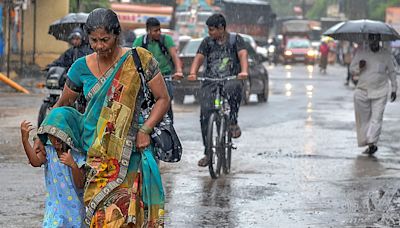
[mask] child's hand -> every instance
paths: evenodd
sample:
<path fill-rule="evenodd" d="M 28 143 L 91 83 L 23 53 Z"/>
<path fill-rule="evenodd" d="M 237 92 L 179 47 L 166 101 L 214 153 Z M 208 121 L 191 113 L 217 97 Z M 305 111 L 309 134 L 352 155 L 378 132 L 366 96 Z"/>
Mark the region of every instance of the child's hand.
<path fill-rule="evenodd" d="M 22 121 L 20 126 L 21 134 L 23 140 L 28 140 L 29 138 L 29 133 L 33 130 L 32 123 L 28 121 L 24 120 L 25 121 Z"/>
<path fill-rule="evenodd" d="M 71 154 L 69 149 L 67 152 L 61 154 L 59 160 L 60 158 L 60 162 L 72 168 L 78 168 L 77 164 L 76 163 L 73 159 L 72 155 Z"/>

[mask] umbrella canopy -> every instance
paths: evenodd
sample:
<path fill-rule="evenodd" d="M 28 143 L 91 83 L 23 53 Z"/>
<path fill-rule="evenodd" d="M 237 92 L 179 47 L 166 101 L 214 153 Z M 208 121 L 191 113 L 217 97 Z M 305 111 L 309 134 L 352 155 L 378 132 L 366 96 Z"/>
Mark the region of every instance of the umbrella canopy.
<path fill-rule="evenodd" d="M 361 20 L 352 20 L 344 22 L 339 23 L 333 26 L 323 33 L 323 35 L 329 36 L 335 39 L 340 40 L 346 40 L 355 42 L 366 41 L 368 40 L 368 34 L 380 34 L 380 40 L 384 41 L 388 41 L 400 39 L 400 35 L 389 25 L 385 23 L 380 21 L 376 21 L 372 20 L 363 19 Z"/>
<path fill-rule="evenodd" d="M 49 29 L 48 34 L 52 35 L 58 40 L 68 41 L 68 37 L 72 32 L 74 28 L 79 27 L 83 28 L 84 23 L 85 24 L 88 17 L 88 13 L 71 13 L 60 19 L 55 21 L 50 25 Z"/>

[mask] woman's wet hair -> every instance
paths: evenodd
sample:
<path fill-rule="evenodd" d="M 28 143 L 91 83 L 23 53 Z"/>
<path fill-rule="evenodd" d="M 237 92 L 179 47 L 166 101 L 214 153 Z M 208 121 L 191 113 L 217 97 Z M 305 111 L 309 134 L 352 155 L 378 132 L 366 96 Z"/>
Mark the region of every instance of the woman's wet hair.
<path fill-rule="evenodd" d="M 160 22 L 157 18 L 153 17 L 151 17 L 147 19 L 146 24 L 146 29 L 148 30 L 153 27 L 158 27 L 160 26 Z"/>
<path fill-rule="evenodd" d="M 102 28 L 108 33 L 113 34 L 118 36 L 119 35 L 121 31 L 121 27 L 117 16 L 115 12 L 110 9 L 101 8 L 97 8 L 90 13 L 84 26 L 84 28 L 87 34 L 89 34 L 97 29 Z"/>
<path fill-rule="evenodd" d="M 222 26 L 222 27 L 226 28 L 226 21 L 223 15 L 221 14 L 213 14 L 207 19 L 206 24 L 209 27 L 213 27 L 218 28 Z"/>

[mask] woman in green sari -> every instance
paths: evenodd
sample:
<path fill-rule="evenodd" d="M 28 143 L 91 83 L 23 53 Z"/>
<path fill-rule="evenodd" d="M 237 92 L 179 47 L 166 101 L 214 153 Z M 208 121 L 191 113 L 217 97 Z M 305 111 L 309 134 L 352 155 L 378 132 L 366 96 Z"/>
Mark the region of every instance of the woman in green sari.
<path fill-rule="evenodd" d="M 83 149 L 86 154 L 86 164 L 87 168 L 84 200 L 86 211 L 85 223 L 91 227 L 163 227 L 163 214 L 164 194 L 159 171 L 153 155 L 153 149 L 149 135 L 154 127 L 162 118 L 169 108 L 169 98 L 162 75 L 159 70 L 157 62 L 147 50 L 141 48 L 137 49 L 144 69 L 147 85 L 152 92 L 156 102 L 148 119 L 144 120 L 141 113 L 142 109 L 143 95 L 140 78 L 131 55 L 131 50 L 119 46 L 120 25 L 117 16 L 111 9 L 96 9 L 89 14 L 85 27 L 91 46 L 95 53 L 79 59 L 73 64 L 68 73 L 68 77 L 63 93 L 55 107 L 71 105 L 82 90 L 88 102 L 85 113 L 81 115 L 79 122 L 82 130 L 80 138 Z"/>

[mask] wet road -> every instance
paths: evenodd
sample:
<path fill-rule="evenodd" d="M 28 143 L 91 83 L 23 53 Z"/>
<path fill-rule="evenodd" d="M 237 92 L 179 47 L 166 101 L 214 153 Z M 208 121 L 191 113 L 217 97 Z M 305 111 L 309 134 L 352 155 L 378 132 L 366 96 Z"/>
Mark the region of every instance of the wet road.
<path fill-rule="evenodd" d="M 362 148 L 357 148 L 355 130 L 352 95 L 353 89 L 343 85 L 345 76 L 345 69 L 339 66 L 328 67 L 328 74 L 322 75 L 315 69 L 300 64 L 292 67 L 269 67 L 271 92 L 269 102 L 257 104 L 254 96 L 251 105 L 242 106 L 239 115 L 239 123 L 242 129 L 242 137 L 234 141 L 238 148 L 233 154 L 232 173 L 217 180 L 211 180 L 207 168 L 197 168 L 197 162 L 203 151 L 199 126 L 199 107 L 191 102 L 191 97 L 187 97 L 185 105 L 175 106 L 176 126 L 184 145 L 184 155 L 182 161 L 176 164 L 161 164 L 166 195 L 167 227 L 351 227 L 392 226 L 399 223 L 400 194 L 398 190 L 400 162 L 399 154 L 400 108 L 398 101 L 387 105 L 379 148 L 375 158 L 361 155 Z M 3 123 L 0 127 L 0 165 L 2 185 L 0 185 L 0 227 L 39 227 L 43 209 L 43 171 L 28 166 L 19 142 L 18 124 L 24 118 L 35 122 L 42 94 L 31 96 L 10 94 L 0 89 L 0 119 Z"/>

